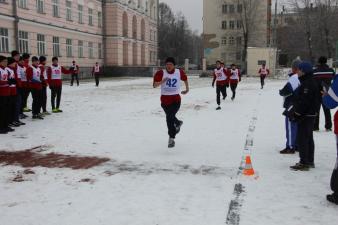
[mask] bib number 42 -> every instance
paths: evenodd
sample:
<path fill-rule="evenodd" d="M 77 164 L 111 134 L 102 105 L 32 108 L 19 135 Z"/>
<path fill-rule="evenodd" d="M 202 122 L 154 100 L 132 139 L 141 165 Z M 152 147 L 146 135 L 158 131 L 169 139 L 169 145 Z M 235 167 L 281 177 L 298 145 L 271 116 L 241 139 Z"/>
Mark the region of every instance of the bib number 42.
<path fill-rule="evenodd" d="M 177 86 L 176 87 L 177 83 L 177 79 L 168 79 L 166 83 L 166 87 L 167 86 L 171 88 L 176 88 Z"/>

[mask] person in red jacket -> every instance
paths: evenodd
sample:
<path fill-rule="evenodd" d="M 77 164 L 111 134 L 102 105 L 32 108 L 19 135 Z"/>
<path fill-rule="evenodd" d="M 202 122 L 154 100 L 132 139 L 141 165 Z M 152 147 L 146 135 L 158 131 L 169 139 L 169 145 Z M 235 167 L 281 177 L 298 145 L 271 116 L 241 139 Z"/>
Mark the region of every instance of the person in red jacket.
<path fill-rule="evenodd" d="M 262 64 L 262 67 L 260 69 L 258 73 L 259 73 L 261 82 L 261 89 L 263 89 L 265 84 L 265 79 L 270 73 L 269 69 L 267 69 L 265 64 Z"/>
<path fill-rule="evenodd" d="M 33 99 L 32 108 L 33 119 L 38 119 L 43 120 L 43 118 L 41 114 L 40 113 L 42 98 L 42 80 L 41 75 L 42 77 L 41 71 L 39 67 L 39 61 L 38 57 L 34 56 L 33 58 L 32 56 L 32 66 L 30 66 L 27 70 L 27 79 L 29 83 L 30 86 Z"/>
<path fill-rule="evenodd" d="M 230 87 L 232 92 L 232 96 L 231 100 L 233 101 L 235 99 L 236 95 L 236 91 L 238 84 L 241 80 L 241 75 L 240 71 L 236 66 L 235 64 L 232 64 L 229 73 L 229 79 Z"/>
<path fill-rule="evenodd" d="M 26 71 L 26 67 L 24 65 L 24 61 L 23 57 L 20 57 L 20 58 L 17 65 L 17 77 L 18 97 L 18 101 L 17 101 L 19 105 L 18 104 L 19 117 L 20 119 L 24 119 L 28 117 L 27 115 L 23 113 L 24 103 L 23 101 L 25 93 L 25 88 L 27 84 L 28 83 L 23 81 L 23 80 L 27 81 Z"/>
<path fill-rule="evenodd" d="M 79 86 L 79 75 L 80 69 L 78 65 L 77 65 L 75 61 L 73 61 L 72 64 L 69 69 L 71 72 L 71 82 L 70 86 L 73 86 L 74 80 L 75 79 L 77 83 L 77 86 Z"/>
<path fill-rule="evenodd" d="M 20 121 L 19 120 L 19 108 L 17 111 L 17 100 L 18 96 L 17 94 L 18 92 L 17 87 L 21 85 L 20 81 L 17 74 L 16 67 L 17 67 L 15 59 L 11 57 L 8 57 L 7 60 L 8 63 L 6 69 L 8 73 L 8 79 L 10 91 L 9 104 L 9 120 L 8 122 L 10 127 L 17 127 L 25 124 Z"/>
<path fill-rule="evenodd" d="M 27 101 L 29 96 L 31 92 L 30 86 L 26 76 L 22 76 L 24 77 L 21 77 L 23 91 L 22 100 L 23 112 L 31 112 L 31 108 L 30 110 L 27 106 Z M 28 53 L 25 53 L 22 55 L 24 62 L 24 66 L 26 70 L 31 66 L 29 64 L 30 56 Z"/>
<path fill-rule="evenodd" d="M 101 70 L 100 66 L 98 62 L 97 61 L 95 65 L 92 69 L 92 76 L 96 77 L 95 78 L 96 86 L 97 88 L 99 85 L 99 81 Z"/>
<path fill-rule="evenodd" d="M 227 89 L 226 85 L 228 82 L 228 72 L 225 68 L 221 66 L 221 61 L 218 60 L 216 63 L 216 68 L 213 73 L 213 78 L 212 87 L 214 88 L 216 81 L 216 101 L 218 106 L 216 109 L 216 110 L 220 110 L 221 109 L 220 105 L 221 101 L 220 98 L 222 93 L 223 99 L 224 100 L 225 100 L 227 96 Z"/>
<path fill-rule="evenodd" d="M 42 114 L 45 115 L 50 115 L 50 114 L 47 110 L 47 90 L 48 82 L 47 71 L 46 62 L 47 60 L 45 56 L 40 56 L 39 59 L 39 63 L 40 61 L 39 67 L 41 71 L 42 77 L 41 75 L 42 87 L 42 99 L 41 104 Z"/>
<path fill-rule="evenodd" d="M 7 64 L 7 58 L 4 56 L 0 55 L 0 134 L 6 134 L 9 132 L 11 132 L 15 130 L 13 129 L 8 126 L 9 114 L 9 100 L 10 92 L 8 80 L 8 71 L 6 70 Z"/>
<path fill-rule="evenodd" d="M 175 137 L 179 132 L 183 122 L 177 119 L 176 115 L 180 108 L 181 104 L 181 98 L 180 94 L 186 95 L 189 91 L 189 85 L 187 76 L 183 70 L 177 69 L 175 67 L 175 59 L 171 57 L 166 59 L 166 69 L 157 71 L 154 76 L 153 85 L 154 88 L 161 87 L 161 105 L 166 115 L 166 119 L 167 123 L 169 138 L 168 144 L 168 148 L 172 148 L 175 147 Z M 181 91 L 181 81 L 183 81 L 186 87 L 185 91 Z"/>
<path fill-rule="evenodd" d="M 53 56 L 52 60 L 52 64 L 48 69 L 47 71 L 48 83 L 51 90 L 51 99 L 52 111 L 53 113 L 57 113 L 64 112 L 59 108 L 60 106 L 62 90 L 62 74 L 70 74 L 73 72 L 70 70 L 68 70 L 62 66 L 61 67 L 58 63 L 58 58 Z M 56 103 L 55 101 L 56 98 Z"/>

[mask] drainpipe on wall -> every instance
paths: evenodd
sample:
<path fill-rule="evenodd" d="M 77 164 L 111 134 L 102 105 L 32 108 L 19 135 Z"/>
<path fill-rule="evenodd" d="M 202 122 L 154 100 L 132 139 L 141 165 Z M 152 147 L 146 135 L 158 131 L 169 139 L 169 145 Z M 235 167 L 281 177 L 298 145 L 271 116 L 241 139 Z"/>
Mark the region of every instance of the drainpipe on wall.
<path fill-rule="evenodd" d="M 19 19 L 17 12 L 17 0 L 12 0 L 13 8 L 14 25 L 14 37 L 15 49 L 18 50 L 19 50 L 19 42 L 18 33 L 19 33 L 18 29 Z"/>
<path fill-rule="evenodd" d="M 102 38 L 103 50 L 103 61 L 104 65 L 102 66 L 106 67 L 107 65 L 107 56 L 108 58 L 106 47 L 107 49 L 107 45 L 106 28 L 107 23 L 106 22 L 106 0 L 103 0 L 102 3 L 102 10 L 101 8 L 102 14 L 102 32 L 103 40 Z"/>

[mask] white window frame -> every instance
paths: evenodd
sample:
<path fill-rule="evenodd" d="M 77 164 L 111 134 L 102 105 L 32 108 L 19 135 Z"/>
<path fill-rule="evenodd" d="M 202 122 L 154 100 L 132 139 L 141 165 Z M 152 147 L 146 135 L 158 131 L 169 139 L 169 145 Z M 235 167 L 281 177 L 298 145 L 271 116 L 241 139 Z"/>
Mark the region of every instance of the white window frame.
<path fill-rule="evenodd" d="M 82 40 L 78 40 L 78 57 L 80 58 L 84 58 L 84 43 L 83 45 L 84 42 Z"/>
<path fill-rule="evenodd" d="M 53 17 L 60 17 L 60 1 L 58 0 L 52 0 L 52 11 Z"/>
<path fill-rule="evenodd" d="M 93 26 L 94 25 L 93 20 L 93 11 L 95 11 L 91 8 L 88 8 L 88 25 Z"/>
<path fill-rule="evenodd" d="M 68 0 L 66 2 L 66 20 L 68 21 L 72 21 L 72 2 Z"/>
<path fill-rule="evenodd" d="M 98 27 L 100 27 L 101 29 L 102 25 L 102 12 L 100 11 L 98 11 Z"/>
<path fill-rule="evenodd" d="M 45 12 L 45 4 L 44 0 L 36 0 L 36 7 L 37 13 L 44 14 Z"/>
<path fill-rule="evenodd" d="M 27 31 L 19 30 L 19 52 L 24 53 L 29 53 L 29 33 Z"/>
<path fill-rule="evenodd" d="M 39 56 L 44 55 L 46 55 L 46 36 L 43 34 L 39 34 L 38 32 L 37 37 L 37 53 Z"/>
<path fill-rule="evenodd" d="M 102 59 L 103 58 L 103 54 L 102 43 L 98 43 L 98 58 Z"/>
<path fill-rule="evenodd" d="M 0 52 L 4 52 L 5 53 L 9 52 L 9 32 L 7 28 L 0 28 Z"/>
<path fill-rule="evenodd" d="M 90 59 L 94 58 L 94 53 L 93 42 L 88 42 L 88 56 Z"/>
<path fill-rule="evenodd" d="M 73 57 L 73 50 L 72 52 L 73 46 L 72 47 L 73 42 L 72 39 L 66 39 L 66 56 L 69 58 Z"/>
<path fill-rule="evenodd" d="M 78 5 L 78 22 L 79 24 L 83 24 L 84 23 L 83 20 L 83 5 L 79 4 Z M 80 9 L 81 7 L 81 11 Z"/>
<path fill-rule="evenodd" d="M 58 57 L 60 57 L 61 56 L 60 51 L 60 37 L 56 36 L 53 36 L 53 56 Z"/>
<path fill-rule="evenodd" d="M 20 8 L 27 9 L 28 8 L 27 5 L 28 5 L 27 0 L 18 0 L 18 7 Z"/>

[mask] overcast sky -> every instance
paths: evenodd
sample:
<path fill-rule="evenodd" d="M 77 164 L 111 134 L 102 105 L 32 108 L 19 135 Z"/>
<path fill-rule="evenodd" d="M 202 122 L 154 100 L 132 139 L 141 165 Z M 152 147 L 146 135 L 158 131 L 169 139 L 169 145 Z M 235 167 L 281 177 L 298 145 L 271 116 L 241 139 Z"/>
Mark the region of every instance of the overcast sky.
<path fill-rule="evenodd" d="M 175 12 L 181 11 L 186 17 L 190 26 L 193 30 L 197 30 L 201 33 L 202 33 L 203 27 L 202 23 L 203 11 L 203 0 L 160 0 L 160 2 L 164 2 L 168 4 L 173 10 Z M 284 0 L 279 0 L 279 2 L 283 1 Z"/>

